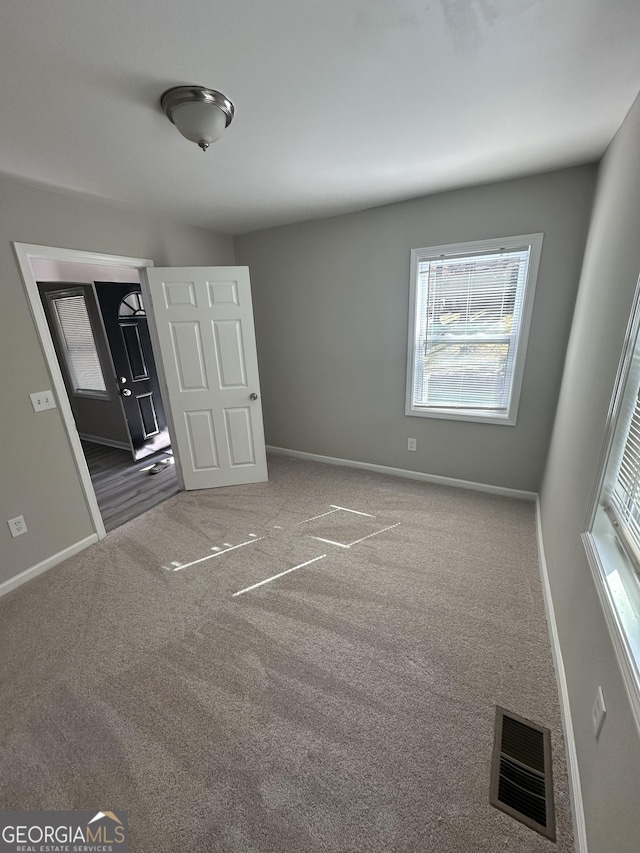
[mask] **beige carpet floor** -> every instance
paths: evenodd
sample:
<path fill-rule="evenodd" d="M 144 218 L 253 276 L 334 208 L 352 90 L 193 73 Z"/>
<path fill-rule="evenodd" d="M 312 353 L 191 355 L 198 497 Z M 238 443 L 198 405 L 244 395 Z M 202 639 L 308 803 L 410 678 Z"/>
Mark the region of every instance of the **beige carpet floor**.
<path fill-rule="evenodd" d="M 128 809 L 133 853 L 307 853 L 414 853 L 530 853 L 573 850 L 563 740 L 537 561 L 533 504 L 525 502 L 272 456 L 269 483 L 180 494 L 110 534 L 103 541 L 0 600 L 0 808 Z M 558 842 L 553 844 L 487 804 L 496 703 L 552 729 Z M 299 568 L 239 596 L 234 593 L 301 564 Z"/>

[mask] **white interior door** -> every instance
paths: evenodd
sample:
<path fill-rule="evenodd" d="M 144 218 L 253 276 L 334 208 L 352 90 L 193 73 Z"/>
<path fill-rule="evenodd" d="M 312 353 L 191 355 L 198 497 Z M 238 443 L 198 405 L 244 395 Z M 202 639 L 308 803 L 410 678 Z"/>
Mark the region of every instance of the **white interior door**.
<path fill-rule="evenodd" d="M 175 453 L 185 489 L 197 489 L 249 483 L 268 480 L 249 272 L 247 267 L 191 268 L 148 268 L 146 272 L 159 347 L 160 365 L 166 386 L 165 400 Z"/>

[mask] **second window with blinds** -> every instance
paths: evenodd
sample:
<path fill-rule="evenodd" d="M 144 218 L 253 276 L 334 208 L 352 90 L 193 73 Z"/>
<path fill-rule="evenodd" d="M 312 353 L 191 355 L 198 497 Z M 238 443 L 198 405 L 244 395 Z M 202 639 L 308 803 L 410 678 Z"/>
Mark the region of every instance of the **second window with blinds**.
<path fill-rule="evenodd" d="M 639 278 L 611 400 L 597 479 L 595 485 L 586 531 L 582 537 L 620 666 L 637 724 L 640 729 L 640 282 Z M 614 288 L 616 281 L 609 283 Z"/>
<path fill-rule="evenodd" d="M 424 416 L 515 425 L 543 234 L 532 234 L 486 241 L 430 247 L 412 250 L 406 415 Z"/>

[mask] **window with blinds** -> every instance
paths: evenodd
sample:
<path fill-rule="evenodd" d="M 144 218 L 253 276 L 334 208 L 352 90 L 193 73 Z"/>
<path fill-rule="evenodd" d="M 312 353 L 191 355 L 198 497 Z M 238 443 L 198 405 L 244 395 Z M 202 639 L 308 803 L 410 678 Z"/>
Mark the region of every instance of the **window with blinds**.
<path fill-rule="evenodd" d="M 475 420 L 496 420 L 508 423 L 515 423 L 526 341 L 542 235 L 420 249 L 412 252 L 411 315 L 407 399 L 407 414 Z"/>
<path fill-rule="evenodd" d="M 67 370 L 74 392 L 79 395 L 107 397 L 107 390 L 103 372 L 96 346 L 93 330 L 87 308 L 84 294 L 81 289 L 50 294 L 50 299 L 59 334 L 59 338 Z"/>
<path fill-rule="evenodd" d="M 639 278 L 610 403 L 600 460 L 582 540 L 590 566 L 636 721 L 640 727 L 640 282 Z"/>

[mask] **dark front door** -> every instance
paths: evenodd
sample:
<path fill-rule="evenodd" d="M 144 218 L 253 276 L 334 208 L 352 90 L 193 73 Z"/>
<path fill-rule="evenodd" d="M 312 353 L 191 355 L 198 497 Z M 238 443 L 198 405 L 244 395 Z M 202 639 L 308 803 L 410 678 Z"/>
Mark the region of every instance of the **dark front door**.
<path fill-rule="evenodd" d="M 95 282 L 95 287 L 116 373 L 115 380 L 121 395 L 132 443 L 134 458 L 138 460 L 164 449 L 171 445 L 164 413 L 148 327 L 148 322 L 143 304 L 139 285 L 103 282 Z"/>

